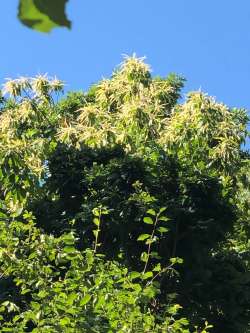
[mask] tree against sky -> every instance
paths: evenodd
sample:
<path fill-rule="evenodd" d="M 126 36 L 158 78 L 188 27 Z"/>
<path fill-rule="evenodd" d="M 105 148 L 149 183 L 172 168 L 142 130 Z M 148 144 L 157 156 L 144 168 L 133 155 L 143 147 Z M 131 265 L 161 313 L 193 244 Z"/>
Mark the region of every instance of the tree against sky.
<path fill-rule="evenodd" d="M 0 161 L 0 310 L 1 332 L 146 332 L 247 333 L 249 329 L 250 269 L 249 240 L 249 156 L 240 149 L 247 136 L 246 126 L 248 118 L 244 109 L 232 109 L 201 92 L 191 92 L 183 103 L 179 102 L 184 81 L 182 77 L 172 74 L 164 78 L 152 77 L 149 66 L 136 57 L 128 57 L 113 73 L 109 79 L 104 79 L 91 87 L 87 92 L 70 93 L 58 102 L 58 96 L 63 90 L 62 81 L 41 76 L 34 78 L 20 78 L 6 83 L 1 100 L 0 142 L 1 146 Z"/>

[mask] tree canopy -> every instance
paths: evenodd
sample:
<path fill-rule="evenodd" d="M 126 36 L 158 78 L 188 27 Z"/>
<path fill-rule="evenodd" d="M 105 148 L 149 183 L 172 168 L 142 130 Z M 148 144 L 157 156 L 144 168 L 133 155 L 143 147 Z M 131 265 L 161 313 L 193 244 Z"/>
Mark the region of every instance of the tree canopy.
<path fill-rule="evenodd" d="M 185 101 L 180 101 L 184 78 L 173 73 L 164 78 L 151 76 L 150 68 L 141 58 L 127 57 L 108 79 L 104 79 L 91 87 L 87 92 L 72 92 L 60 99 L 64 86 L 60 80 L 41 76 L 7 81 L 1 94 L 0 115 L 0 310 L 1 332 L 116 332 L 249 333 L 250 301 L 250 247 L 249 154 L 240 148 L 248 136 L 246 127 L 248 120 L 246 110 L 229 107 L 200 91 L 188 93 Z"/>

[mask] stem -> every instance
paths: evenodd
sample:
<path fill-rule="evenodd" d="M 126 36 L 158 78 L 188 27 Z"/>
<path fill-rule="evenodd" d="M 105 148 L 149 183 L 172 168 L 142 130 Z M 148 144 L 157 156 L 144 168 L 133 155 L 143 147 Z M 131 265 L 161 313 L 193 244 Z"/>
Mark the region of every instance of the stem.
<path fill-rule="evenodd" d="M 101 215 L 101 209 L 99 209 L 99 213 L 98 220 L 99 221 L 97 230 L 95 231 L 97 231 L 95 237 L 94 253 L 94 255 L 97 251 L 98 242 L 98 238 L 100 231 Z"/>
<path fill-rule="evenodd" d="M 171 268 L 175 265 L 174 264 L 170 264 L 170 265 L 164 268 L 160 271 L 148 282 L 146 286 L 148 286 L 159 276 L 164 273 L 168 270 L 173 269 Z"/>
<path fill-rule="evenodd" d="M 159 215 L 158 213 L 155 219 L 153 230 L 151 234 L 150 239 L 148 246 L 147 257 L 144 267 L 143 272 L 141 273 L 145 274 L 149 261 L 150 254 L 151 250 L 151 246 L 152 242 L 155 232 L 156 226 L 158 221 L 158 217 Z"/>
<path fill-rule="evenodd" d="M 7 271 L 7 268 L 5 271 L 0 274 L 0 279 L 6 275 Z"/>

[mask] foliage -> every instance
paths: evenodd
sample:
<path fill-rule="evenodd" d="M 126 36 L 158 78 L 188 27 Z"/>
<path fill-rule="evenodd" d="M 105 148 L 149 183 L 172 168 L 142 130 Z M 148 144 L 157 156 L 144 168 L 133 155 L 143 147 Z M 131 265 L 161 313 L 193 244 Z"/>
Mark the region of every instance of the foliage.
<path fill-rule="evenodd" d="M 159 286 L 154 279 L 153 272 L 129 272 L 127 268 L 114 261 L 106 261 L 103 255 L 97 255 L 95 250 L 87 249 L 81 252 L 76 249 L 75 244 L 76 240 L 73 233 L 64 234 L 60 237 L 56 238 L 51 235 L 43 235 L 34 225 L 33 216 L 26 211 L 23 215 L 25 222 L 15 221 L 11 222 L 7 233 L 5 223 L 1 223 L 1 260 L 3 272 L 2 278 L 6 284 L 14 284 L 20 295 L 17 300 L 14 293 L 1 295 L 8 300 L 3 302 L 0 310 L 3 315 L 0 318 L 2 322 L 1 332 L 56 332 L 60 331 L 71 332 L 161 332 L 166 329 L 176 332 L 189 332 L 187 319 L 174 320 L 180 305 L 166 305 L 159 308 L 156 315 L 152 314 L 156 295 L 160 293 Z M 99 210 L 93 214 L 99 216 Z M 7 277 L 11 276 L 11 280 Z"/>
<path fill-rule="evenodd" d="M 46 0 L 19 0 L 19 4 L 18 17 L 21 22 L 28 27 L 36 30 L 42 32 L 50 32 L 53 28 L 57 27 L 61 27 L 61 26 L 70 28 L 71 22 L 67 18 L 65 12 L 65 6 L 68 0 L 52 0 L 54 1 Z"/>
<path fill-rule="evenodd" d="M 240 149 L 246 137 L 247 116 L 244 110 L 231 109 L 200 92 L 191 93 L 183 104 L 178 103 L 184 79 L 171 73 L 167 78 L 152 78 L 149 66 L 141 59 L 127 57 L 110 77 L 91 87 L 88 92 L 71 93 L 57 103 L 57 95 L 64 88 L 61 81 L 40 76 L 33 79 L 22 78 L 7 82 L 4 88 L 0 116 L 0 185 L 1 189 L 0 206 L 0 260 L 1 264 L 0 291 L 2 332 L 208 332 L 247 333 L 249 329 L 250 302 L 249 191 L 249 156 Z"/>

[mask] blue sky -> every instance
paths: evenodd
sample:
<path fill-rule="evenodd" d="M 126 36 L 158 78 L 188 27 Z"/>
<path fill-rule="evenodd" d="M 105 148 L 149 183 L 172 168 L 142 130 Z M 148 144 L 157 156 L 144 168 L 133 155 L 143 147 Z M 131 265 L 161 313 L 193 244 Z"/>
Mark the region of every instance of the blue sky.
<path fill-rule="evenodd" d="M 43 34 L 35 32 L 21 25 L 16 18 L 18 0 L 13 0 L 2 1 L 0 16 L 1 27 L 0 78 L 0 84 L 8 77 L 14 78 L 20 75 L 33 76 L 40 73 L 48 73 L 51 77 L 55 75 L 66 82 L 69 90 L 87 89 L 90 85 L 103 77 L 109 76 L 115 66 L 121 62 L 123 53 L 131 55 L 134 51 L 138 56 L 146 56 L 153 70 L 153 74 L 164 76 L 171 72 L 179 73 L 186 77 L 187 81 L 184 91 L 201 89 L 219 100 L 231 106 L 250 108 L 250 0 L 209 0 L 205 1 L 197 0 L 107 0 L 70 0 L 67 8 L 68 16 L 73 21 L 72 30 L 62 29 L 55 29 L 51 34 Z"/>

